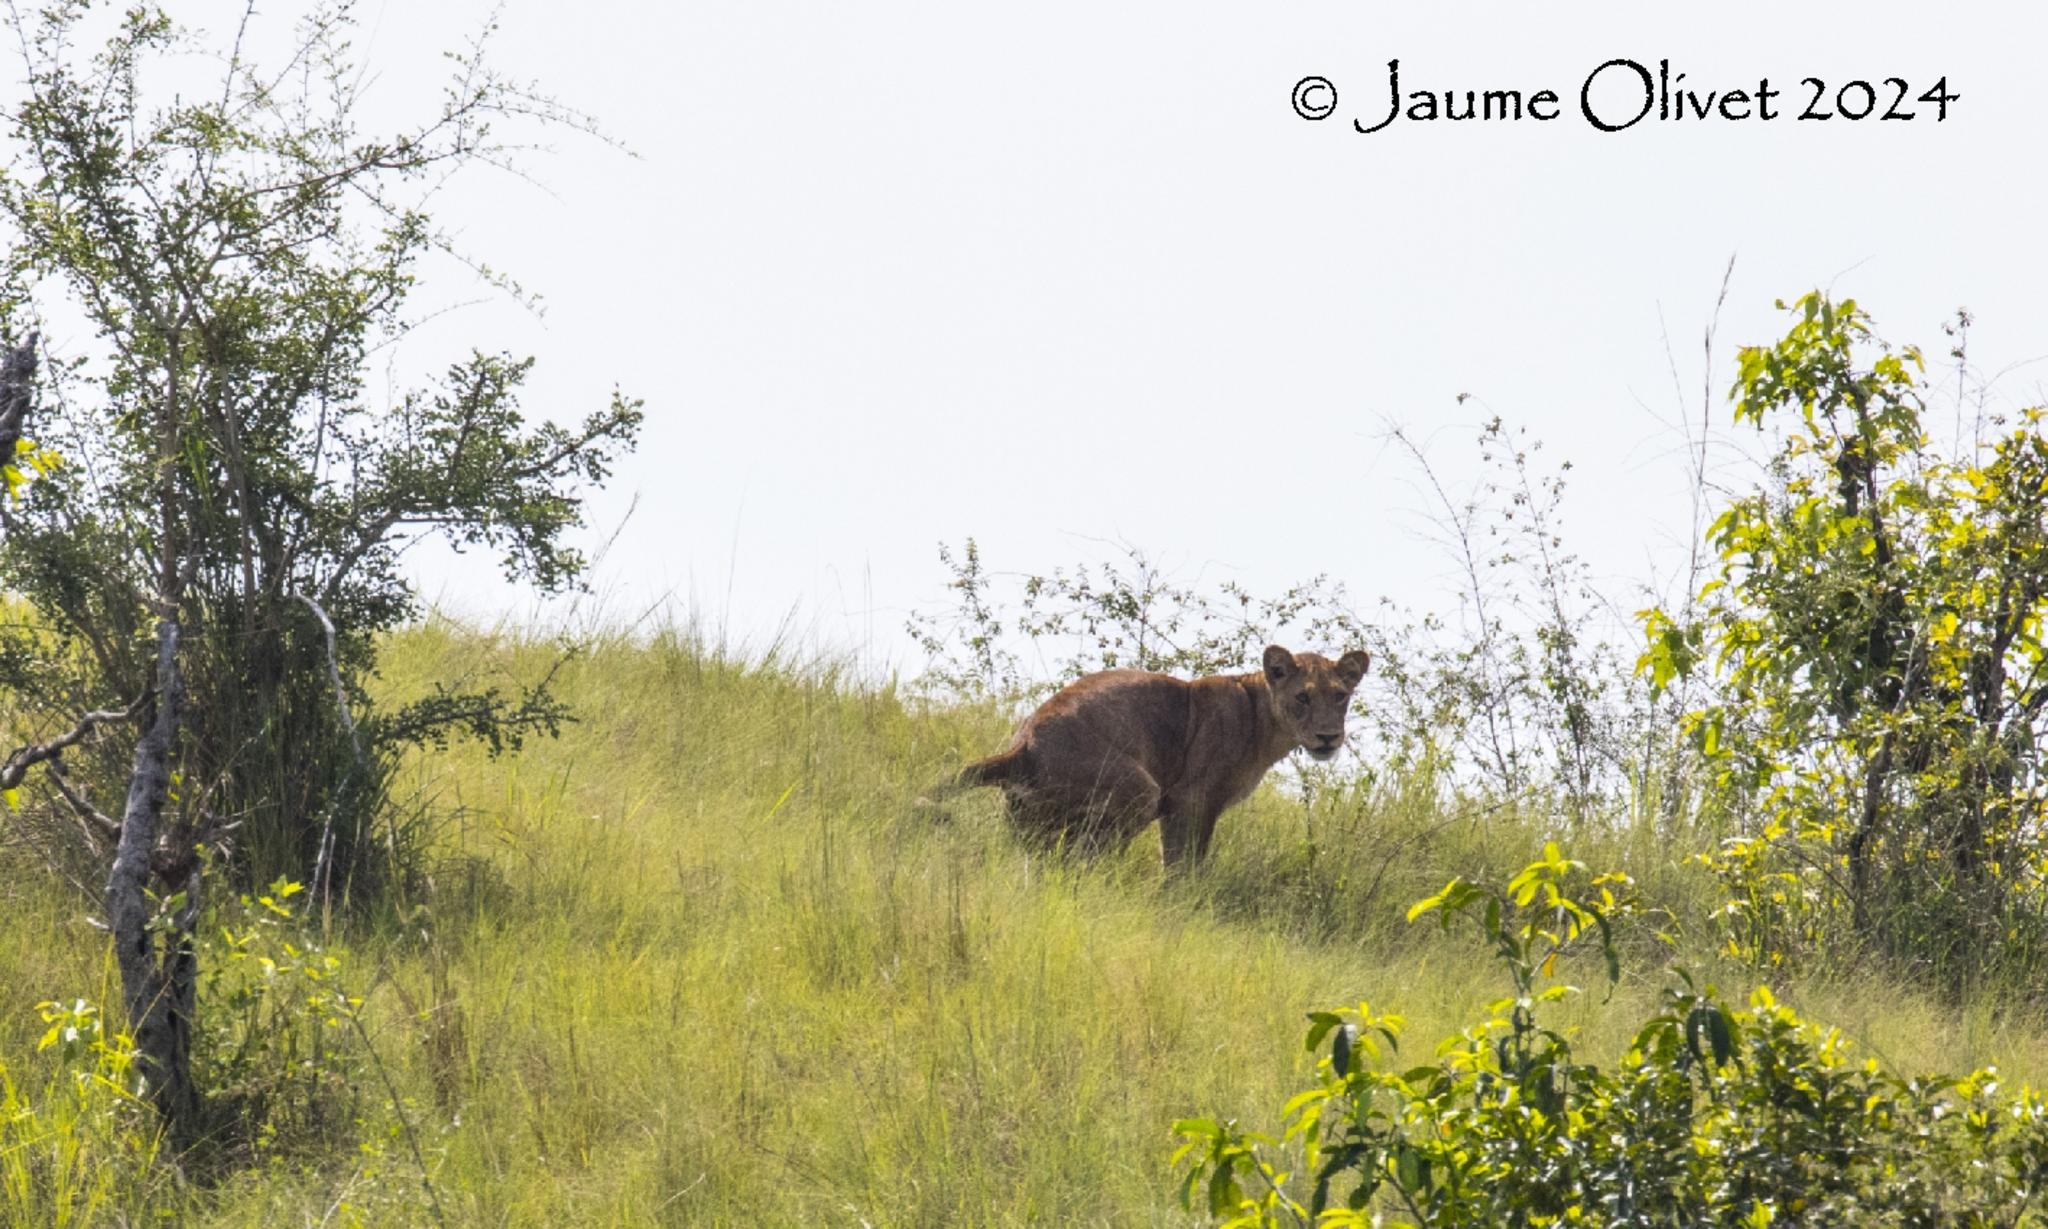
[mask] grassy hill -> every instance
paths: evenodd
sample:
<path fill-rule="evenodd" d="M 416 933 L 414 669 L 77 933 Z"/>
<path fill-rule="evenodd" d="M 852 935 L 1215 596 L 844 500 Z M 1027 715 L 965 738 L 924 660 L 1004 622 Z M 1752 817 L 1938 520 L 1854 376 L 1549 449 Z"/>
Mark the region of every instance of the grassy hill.
<path fill-rule="evenodd" d="M 1270 1124 L 1313 1065 L 1301 1045 L 1304 1011 L 1362 1000 L 1407 1015 L 1417 1061 L 1503 987 L 1474 943 L 1400 920 L 1407 904 L 1457 873 L 1494 873 L 1521 864 L 1550 836 L 1595 868 L 1625 868 L 1682 921 L 1706 909 L 1708 886 L 1681 862 L 1693 833 L 1551 831 L 1540 814 L 1461 809 L 1399 780 L 1323 790 L 1310 804 L 1272 785 L 1223 821 L 1212 863 L 1184 882 L 1163 883 L 1151 837 L 1104 865 L 1067 866 L 1028 857 L 1002 830 L 993 796 L 969 797 L 940 825 L 911 804 L 952 766 L 1001 743 L 1008 721 L 990 709 L 926 709 L 823 663 L 778 658 L 745 666 L 676 633 L 592 646 L 557 677 L 582 719 L 559 738 L 495 760 L 468 746 L 422 755 L 403 777 L 412 808 L 439 812 L 428 873 L 379 919 L 325 936 L 371 1044 L 334 1029 L 329 1042 L 373 1055 L 349 1082 L 350 1120 L 254 1151 L 259 1160 L 206 1185 L 140 1166 L 119 1132 L 64 1118 L 55 1051 L 39 1053 L 38 1001 L 115 998 L 103 937 L 80 890 L 48 872 L 17 826 L 0 840 L 0 1049 L 16 1124 L 0 1130 L 0 1214 L 54 1221 L 62 1190 L 76 1196 L 75 1224 L 134 1222 L 154 1211 L 225 1225 L 432 1223 L 433 1198 L 461 1225 L 1188 1225 L 1166 1166 L 1172 1119 L 1197 1112 Z M 1996 1061 L 2017 1084 L 2048 1074 L 2048 1034 L 1985 1003 L 1945 1006 L 1871 973 L 1840 972 L 1778 987 L 1781 995 L 1897 1068 L 1955 1070 Z M 551 645 L 435 624 L 391 640 L 382 683 L 396 697 L 453 674 L 529 676 L 548 668 Z M 1612 1058 L 1663 981 L 1661 950 L 1641 940 L 1612 1001 L 1588 993 L 1564 1007 L 1589 1057 Z M 1693 940 L 1685 954 L 1736 993 L 1746 987 Z M 432 1172 L 432 1200 L 420 1184 L 412 1141 Z"/>

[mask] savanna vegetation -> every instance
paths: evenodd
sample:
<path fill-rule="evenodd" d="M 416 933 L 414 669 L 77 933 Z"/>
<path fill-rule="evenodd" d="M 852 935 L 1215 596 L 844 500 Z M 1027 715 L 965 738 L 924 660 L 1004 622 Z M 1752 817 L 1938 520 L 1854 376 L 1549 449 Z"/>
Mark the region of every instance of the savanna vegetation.
<path fill-rule="evenodd" d="M 1789 307 L 1784 337 L 1739 351 L 1726 416 L 1760 459 L 1744 483 L 1710 490 L 1699 452 L 1697 548 L 1678 576 L 1617 596 L 1567 546 L 1565 466 L 1496 420 L 1476 440 L 1483 481 L 1462 493 L 1398 430 L 1462 580 L 1455 611 L 1364 608 L 1326 577 L 1274 596 L 1180 579 L 1141 553 L 1023 576 L 993 571 L 973 542 L 941 550 L 954 601 L 910 622 L 929 662 L 905 679 L 865 677 L 829 654 L 727 642 L 689 621 L 579 633 L 459 626 L 421 610 L 397 560 L 423 536 L 489 550 L 543 591 L 576 584 L 582 497 L 633 442 L 640 408 L 623 395 L 568 428 L 530 420 L 516 401 L 528 360 L 478 350 L 391 399 L 369 395 L 364 364 L 408 335 L 407 301 L 432 258 L 465 257 L 421 210 L 438 176 L 516 154 L 500 124 L 591 125 L 464 52 L 440 110 L 390 136 L 363 131 L 345 8 L 315 13 L 283 73 L 259 70 L 237 33 L 207 91 L 152 89 L 195 46 L 162 10 L 75 2 L 10 15 L 28 80 L 9 116 L 0 502 L 0 712 L 12 752 L 0 765 L 0 1219 L 11 1224 L 1985 1224 L 2038 1223 L 2048 1174 L 2048 1029 L 2039 1025 L 2048 915 L 2039 750 L 2048 703 L 2048 452 L 2036 410 L 1998 414 L 1962 380 L 1937 395 L 1918 350 L 1886 345 L 1857 305 L 1811 294 Z M 999 743 L 1022 703 L 1091 668 L 1243 669 L 1266 641 L 1373 651 L 1353 757 L 1287 766 L 1226 820 L 1203 867 L 1169 876 L 1147 842 L 1094 861 L 1033 853 L 1009 838 L 991 796 L 925 806 L 929 787 Z M 86 343 L 55 353 L 35 333 L 55 322 Z"/>
<path fill-rule="evenodd" d="M 926 707 L 817 662 L 760 654 L 743 664 L 681 630 L 593 642 L 555 674 L 557 694 L 586 717 L 506 758 L 470 744 L 419 756 L 399 774 L 397 797 L 446 816 L 417 888 L 382 920 L 323 929 L 294 896 L 220 905 L 200 937 L 200 1002 L 199 1081 L 260 1123 L 228 1171 L 195 1176 L 151 1153 L 150 1112 L 130 1099 L 95 1013 L 71 1036 L 75 1000 L 113 1012 L 115 978 L 87 896 L 46 873 L 20 827 L 10 829 L 0 1044 L 15 1104 L 0 1151 L 4 1216 L 15 1223 L 137 1223 L 161 1208 L 209 1224 L 1195 1224 L 1207 1222 L 1206 1188 L 1183 1210 L 1171 1124 L 1190 1117 L 1267 1124 L 1328 1057 L 1302 1049 L 1306 1013 L 1360 1003 L 1404 1016 L 1402 1071 L 1483 1014 L 1508 985 L 1474 936 L 1404 919 L 1452 873 L 1501 884 L 1540 851 L 1549 816 L 1515 809 L 1455 811 L 1393 783 L 1348 782 L 1302 798 L 1272 788 L 1226 818 L 1203 872 L 1169 884 L 1144 846 L 1097 865 L 1044 864 L 1003 832 L 992 800 L 965 800 L 951 825 L 933 826 L 913 803 L 947 769 L 1001 737 L 1008 717 L 991 706 Z M 1759 979 L 1698 943 L 1687 951 L 1703 983 L 1761 985 L 1897 1071 L 1961 1071 L 1995 1063 L 2013 1088 L 2048 1074 L 2048 1029 L 1985 994 L 1959 1000 L 1903 970 L 1823 966 Z M 383 641 L 384 686 L 395 703 L 441 676 L 533 680 L 555 666 L 554 643 L 431 623 Z M 1583 1061 L 1612 1061 L 1664 1004 L 1666 955 L 1648 934 L 1623 928 L 1620 985 L 1542 1008 Z M 1714 882 L 1649 831 L 1598 829 L 1567 838 L 1578 858 L 1635 875 L 1640 897 L 1699 918 L 1715 907 Z M 1569 957 L 1558 967 L 1596 987 L 1602 966 Z"/>

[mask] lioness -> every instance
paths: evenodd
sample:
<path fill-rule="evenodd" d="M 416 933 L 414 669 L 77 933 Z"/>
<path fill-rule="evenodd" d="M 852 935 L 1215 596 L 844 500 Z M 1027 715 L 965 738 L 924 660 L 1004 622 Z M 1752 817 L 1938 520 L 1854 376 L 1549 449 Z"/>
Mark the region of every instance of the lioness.
<path fill-rule="evenodd" d="M 1124 668 L 1086 675 L 1055 694 L 1022 722 L 1007 752 L 966 765 L 953 787 L 1002 786 L 1012 821 L 1024 836 L 1051 845 L 1087 850 L 1117 848 L 1158 819 L 1163 859 L 1170 870 L 1205 857 L 1220 813 L 1252 792 L 1267 770 L 1297 746 L 1326 761 L 1339 751 L 1353 691 L 1369 669 L 1369 654 L 1355 649 L 1334 661 L 1313 653 L 1296 654 L 1276 645 L 1265 648 L 1262 671 L 1189 680 Z"/>

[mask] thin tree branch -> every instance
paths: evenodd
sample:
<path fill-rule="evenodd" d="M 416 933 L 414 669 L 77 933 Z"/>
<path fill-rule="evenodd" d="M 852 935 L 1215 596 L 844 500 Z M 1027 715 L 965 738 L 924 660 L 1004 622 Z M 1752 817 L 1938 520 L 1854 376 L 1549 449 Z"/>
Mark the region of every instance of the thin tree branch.
<path fill-rule="evenodd" d="M 65 750 L 79 743 L 101 724 L 130 720 L 138 716 L 151 693 L 146 693 L 124 709 L 96 710 L 85 714 L 71 730 L 47 741 L 18 749 L 0 765 L 0 789 L 13 789 L 19 787 L 29 769 L 38 763 L 55 760 Z"/>
<path fill-rule="evenodd" d="M 62 772 L 60 760 L 52 759 L 47 766 L 47 773 L 57 791 L 73 809 L 82 822 L 88 836 L 103 839 L 109 844 L 118 844 L 122 824 L 99 811 L 74 788 Z"/>

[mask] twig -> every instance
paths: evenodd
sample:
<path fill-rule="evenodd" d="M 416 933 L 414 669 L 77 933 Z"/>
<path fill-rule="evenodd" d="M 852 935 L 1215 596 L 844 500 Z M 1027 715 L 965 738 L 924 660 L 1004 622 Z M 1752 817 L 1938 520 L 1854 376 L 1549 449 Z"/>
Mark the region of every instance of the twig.
<path fill-rule="evenodd" d="M 75 791 L 63 774 L 59 760 L 53 758 L 48 763 L 47 772 L 58 792 L 86 824 L 89 837 L 96 831 L 97 835 L 117 844 L 122 824 L 94 808 L 82 795 Z"/>

